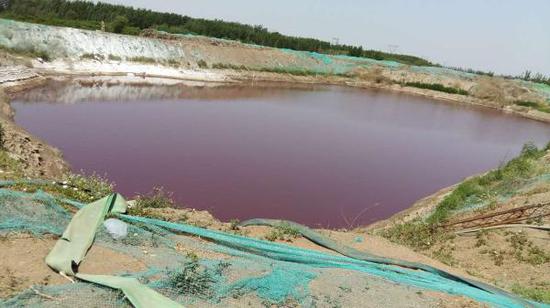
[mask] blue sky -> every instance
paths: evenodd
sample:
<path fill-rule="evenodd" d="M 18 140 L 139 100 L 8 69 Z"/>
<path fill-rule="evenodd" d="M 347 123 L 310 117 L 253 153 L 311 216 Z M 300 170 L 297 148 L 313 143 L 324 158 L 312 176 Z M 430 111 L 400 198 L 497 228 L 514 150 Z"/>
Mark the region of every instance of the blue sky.
<path fill-rule="evenodd" d="M 285 34 L 313 37 L 328 40 L 337 37 L 341 43 L 360 45 L 369 48 L 388 51 L 391 45 L 398 45 L 397 52 L 421 56 L 445 65 L 467 67 L 509 74 L 517 74 L 529 70 L 550 75 L 550 0 L 377 0 L 365 1 L 343 0 L 336 1 L 316 0 L 280 0 L 274 1 L 228 0 L 103 0 L 103 1 L 183 14 L 195 17 L 214 18 L 251 24 L 260 24 Z"/>

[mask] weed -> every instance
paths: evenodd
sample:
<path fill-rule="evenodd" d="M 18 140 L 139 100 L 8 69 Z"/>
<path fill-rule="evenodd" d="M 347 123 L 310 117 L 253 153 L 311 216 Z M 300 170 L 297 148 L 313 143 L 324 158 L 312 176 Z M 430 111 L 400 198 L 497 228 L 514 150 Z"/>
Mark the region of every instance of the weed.
<path fill-rule="evenodd" d="M 214 273 L 205 268 L 201 267 L 198 261 L 198 258 L 191 258 L 182 264 L 180 268 L 168 273 L 168 285 L 173 288 L 180 291 L 181 293 L 193 295 L 203 298 L 209 296 L 212 292 L 212 285 L 215 281 L 214 277 Z"/>
<path fill-rule="evenodd" d="M 380 235 L 394 242 L 421 250 L 425 250 L 429 248 L 438 241 L 439 237 L 444 235 L 437 233 L 435 229 L 430 225 L 418 220 L 414 220 L 406 223 L 393 226 L 380 232 Z"/>
<path fill-rule="evenodd" d="M 482 230 L 476 234 L 476 238 L 477 240 L 475 244 L 475 247 L 487 246 L 488 244 L 487 239 L 488 241 L 487 234 L 488 236 L 488 231 L 486 230 Z"/>
<path fill-rule="evenodd" d="M 172 194 L 168 193 L 161 187 L 155 187 L 151 192 L 145 195 L 139 196 L 136 200 L 136 207 L 147 208 L 169 208 L 174 206 L 174 203 L 172 199 Z"/>
<path fill-rule="evenodd" d="M 448 245 L 444 245 L 440 247 L 440 248 L 433 252 L 433 256 L 438 260 L 447 265 L 451 266 L 456 264 L 458 262 L 454 259 L 453 254 L 454 248 Z"/>
<path fill-rule="evenodd" d="M 541 265 L 550 262 L 550 254 L 547 253 L 539 247 L 533 245 L 527 249 L 527 256 L 524 257 L 523 260 L 528 263 L 532 265 Z"/>
<path fill-rule="evenodd" d="M 504 262 L 504 257 L 506 253 L 506 251 L 504 250 L 500 250 L 498 251 L 494 250 L 490 252 L 490 255 L 493 261 L 496 266 L 502 266 Z"/>
<path fill-rule="evenodd" d="M 290 242 L 292 239 L 296 238 L 300 235 L 299 231 L 287 223 L 282 223 L 277 226 L 269 233 L 264 238 L 270 241 L 281 240 Z"/>
<path fill-rule="evenodd" d="M 237 230 L 239 229 L 239 225 L 240 221 L 239 219 L 231 219 L 230 222 L 230 230 Z"/>

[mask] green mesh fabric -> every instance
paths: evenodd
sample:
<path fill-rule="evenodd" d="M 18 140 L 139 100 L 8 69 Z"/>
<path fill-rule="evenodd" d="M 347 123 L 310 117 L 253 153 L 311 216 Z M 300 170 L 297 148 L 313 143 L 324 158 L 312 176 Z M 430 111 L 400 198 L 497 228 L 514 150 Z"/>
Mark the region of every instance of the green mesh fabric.
<path fill-rule="evenodd" d="M 322 275 L 342 276 L 357 275 L 369 281 L 379 279 L 411 288 L 431 290 L 465 296 L 496 307 L 516 307 L 521 306 L 514 299 L 482 290 L 432 273 L 354 259 L 338 255 L 325 253 L 197 227 L 147 218 L 122 215 L 118 217 L 129 223 L 129 236 L 122 240 L 114 240 L 101 227 L 94 244 L 127 254 L 145 262 L 145 271 L 130 273 L 122 267 L 116 275 L 136 278 L 156 291 L 184 305 L 199 307 L 238 305 L 247 302 L 251 305 L 290 305 L 315 306 L 319 299 L 311 295 L 311 285 Z M 71 219 L 70 211 L 60 204 L 69 204 L 43 192 L 25 193 L 0 188 L 0 199 L 3 209 L 0 215 L 0 232 L 28 232 L 38 235 L 47 233 L 60 234 Z M 129 305 L 119 292 L 92 284 L 81 283 L 41 287 L 25 291 L 13 297 L 0 302 L 0 306 L 13 307 L 117 307 Z M 171 277 L 192 259 L 185 250 L 206 252 L 198 259 L 202 269 L 210 273 L 208 288 L 203 294 L 195 294 L 174 285 Z M 538 303 L 530 303 L 537 307 L 549 307 Z"/>

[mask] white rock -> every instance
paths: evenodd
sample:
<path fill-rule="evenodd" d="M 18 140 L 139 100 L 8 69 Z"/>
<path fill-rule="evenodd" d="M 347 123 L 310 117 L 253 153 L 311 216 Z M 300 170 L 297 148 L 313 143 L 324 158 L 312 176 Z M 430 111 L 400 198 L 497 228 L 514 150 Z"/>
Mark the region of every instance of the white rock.
<path fill-rule="evenodd" d="M 105 227 L 107 231 L 111 236 L 112 238 L 116 240 L 126 238 L 128 234 L 128 225 L 124 222 L 120 220 L 112 218 L 105 220 L 103 224 Z"/>

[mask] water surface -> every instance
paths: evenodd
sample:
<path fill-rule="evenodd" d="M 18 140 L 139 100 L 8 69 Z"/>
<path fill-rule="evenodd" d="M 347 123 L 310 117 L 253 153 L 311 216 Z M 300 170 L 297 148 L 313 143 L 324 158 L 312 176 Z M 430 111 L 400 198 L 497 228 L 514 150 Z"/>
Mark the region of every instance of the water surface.
<path fill-rule="evenodd" d="M 223 87 L 101 86 L 84 86 L 70 84 L 54 84 L 25 93 L 14 100 L 16 122 L 60 149 L 75 170 L 105 174 L 116 183 L 117 190 L 127 196 L 150 191 L 153 186 L 164 186 L 181 203 L 194 208 L 208 210 L 221 219 L 264 217 L 290 219 L 313 226 L 337 227 L 364 224 L 385 218 L 411 205 L 414 201 L 473 174 L 495 167 L 517 154 L 525 142 L 532 141 L 543 146 L 550 138 L 550 126 L 487 109 L 468 107 L 400 94 L 334 87 L 290 88 L 227 86 Z"/>

